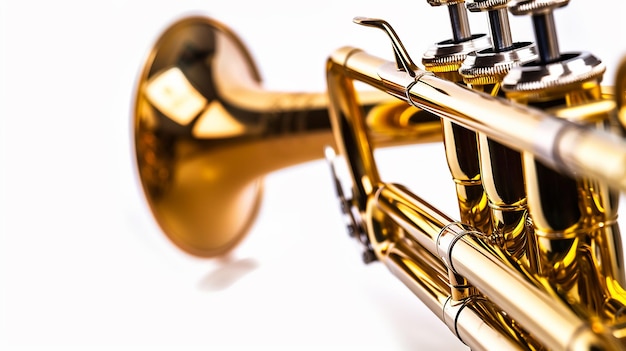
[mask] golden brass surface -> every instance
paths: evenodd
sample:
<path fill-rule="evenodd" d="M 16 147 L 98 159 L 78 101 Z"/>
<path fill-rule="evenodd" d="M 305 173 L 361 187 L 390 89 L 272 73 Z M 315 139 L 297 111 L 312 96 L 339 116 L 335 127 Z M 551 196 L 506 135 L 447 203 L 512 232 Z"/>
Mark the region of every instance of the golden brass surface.
<path fill-rule="evenodd" d="M 228 252 L 243 238 L 256 215 L 261 197 L 263 175 L 284 167 L 323 157 L 323 147 L 334 143 L 327 111 L 326 93 L 292 93 L 262 90 L 260 76 L 250 55 L 237 36 L 221 23 L 205 17 L 189 17 L 172 24 L 158 39 L 141 72 L 135 98 L 134 133 L 137 166 L 145 195 L 159 225 L 175 244 L 190 254 L 203 257 L 216 256 Z M 438 119 L 377 92 L 368 92 L 362 101 L 370 111 L 367 122 L 371 129 L 377 131 L 376 143 L 382 146 L 441 140 Z"/>
<path fill-rule="evenodd" d="M 478 133 L 478 139 L 480 170 L 482 182 L 491 212 L 491 226 L 486 232 L 490 234 L 491 240 L 517 261 L 522 262 L 530 269 L 536 270 L 535 242 L 529 220 L 522 160 L 522 156 L 519 152 L 492 139 L 486 133 Z M 504 97 L 502 83 L 507 74 L 514 68 L 537 59 L 536 47 L 532 43 L 512 41 L 506 5 L 508 1 L 475 1 L 470 8 L 487 12 L 493 44 L 491 48 L 480 50 L 470 54 L 459 71 L 463 77 L 463 81 L 471 87 L 495 97 Z"/>
<path fill-rule="evenodd" d="M 446 158 L 451 175 L 455 183 L 461 221 L 472 225 L 480 230 L 489 232 L 491 228 L 490 212 L 486 195 L 482 182 L 477 136 L 475 131 L 463 127 L 447 119 L 442 119 L 442 126 L 444 146 Z M 454 34 L 457 27 L 466 27 L 463 31 L 465 35 L 461 37 L 454 35 L 452 39 L 445 40 L 432 45 L 430 49 L 422 55 L 422 63 L 426 70 L 444 79 L 463 84 L 463 78 L 459 72 L 460 67 L 470 54 L 478 50 L 482 50 L 490 46 L 490 42 L 484 34 L 478 35 L 470 35 L 467 20 L 467 12 L 461 3 L 449 8 L 450 9 L 457 8 L 456 13 L 461 15 L 463 25 L 454 21 L 457 16 L 450 16 Z"/>
<path fill-rule="evenodd" d="M 619 195 L 611 191 L 608 184 L 580 176 L 575 179 L 549 170 L 531 154 L 527 152 L 523 155 L 530 213 L 534 225 L 536 238 L 538 274 L 547 278 L 561 297 L 576 309 L 584 309 L 604 322 L 615 325 L 623 323 L 626 317 L 622 313 L 626 299 L 622 286 L 624 282 L 624 265 L 619 228 L 617 222 L 617 199 Z M 513 97 L 530 104 L 544 104 L 567 107 L 576 106 L 596 105 L 603 99 L 598 78 L 592 78 L 567 88 L 557 87 L 527 94 L 515 93 Z M 573 118 L 576 123 L 589 125 L 595 128 L 606 129 L 612 126 L 610 114 L 587 113 Z M 559 208 L 558 213 L 553 210 Z"/>
<path fill-rule="evenodd" d="M 369 254 L 389 268 L 458 338 L 474 350 L 626 350 L 626 283 L 617 208 L 620 192 L 626 190 L 626 142 L 625 137 L 626 60 L 619 69 L 614 89 L 600 87 L 603 66 L 595 66 L 581 79 L 569 77 L 533 85 L 518 71 L 491 78 L 488 85 L 465 86 L 456 70 L 425 70 L 416 66 L 387 22 L 360 17 L 355 22 L 385 29 L 393 40 L 395 63 L 348 46 L 332 52 L 326 63 L 327 93 L 284 93 L 264 90 L 252 59 L 240 40 L 227 27 L 209 18 L 191 17 L 171 25 L 156 43 L 141 73 L 136 95 L 134 120 L 137 167 L 149 205 L 166 235 L 185 252 L 200 256 L 216 256 L 228 252 L 243 238 L 258 209 L 263 176 L 278 169 L 322 157 L 328 144 L 338 151 L 348 167 L 350 194 L 346 195 L 332 166 L 343 212 L 350 218 L 349 230 Z M 460 220 L 456 221 L 403 186 L 386 182 L 378 168 L 374 151 L 379 147 L 425 142 L 444 142 L 451 175 L 450 186 L 457 188 Z M 518 70 L 554 64 L 532 60 Z M 456 12 L 464 1 L 442 2 L 432 1 L 433 5 L 453 5 Z M 355 83 L 364 83 L 375 90 L 357 91 Z M 457 36 L 471 36 L 462 27 Z"/>

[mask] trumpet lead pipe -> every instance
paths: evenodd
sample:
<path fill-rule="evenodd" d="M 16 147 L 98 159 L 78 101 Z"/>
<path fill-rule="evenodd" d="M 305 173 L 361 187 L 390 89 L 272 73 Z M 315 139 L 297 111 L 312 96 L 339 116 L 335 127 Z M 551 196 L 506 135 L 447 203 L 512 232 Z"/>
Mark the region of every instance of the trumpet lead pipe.
<path fill-rule="evenodd" d="M 352 79 L 365 82 L 405 101 L 410 104 L 478 132 L 487 134 L 490 138 L 518 151 L 530 152 L 550 167 L 575 177 L 589 176 L 605 182 L 617 189 L 626 190 L 626 141 L 617 136 L 605 131 L 591 129 L 566 120 L 561 119 L 537 109 L 475 91 L 443 79 L 421 69 L 415 70 L 415 78 L 402 71 L 393 63 L 353 48 L 344 48 L 335 52 L 330 59 L 334 64 L 342 65 L 346 75 Z"/>

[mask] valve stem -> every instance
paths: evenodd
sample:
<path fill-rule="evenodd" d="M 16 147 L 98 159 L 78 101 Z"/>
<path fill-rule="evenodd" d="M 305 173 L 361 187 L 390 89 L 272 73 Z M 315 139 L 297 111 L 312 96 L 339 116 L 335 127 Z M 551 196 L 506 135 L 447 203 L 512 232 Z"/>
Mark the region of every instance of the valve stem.
<path fill-rule="evenodd" d="M 510 27 L 507 9 L 508 0 L 475 0 L 468 3 L 467 6 L 468 10 L 472 12 L 479 12 L 483 11 L 487 12 L 488 21 L 490 29 L 493 46 L 494 51 L 499 52 L 506 51 L 514 47 Z"/>
<path fill-rule="evenodd" d="M 469 40 L 472 38 L 467 12 L 464 6 L 464 1 L 449 5 L 448 4 L 448 8 L 451 24 L 453 37 L 453 41 L 457 43 Z"/>
<path fill-rule="evenodd" d="M 515 0 L 511 3 L 509 8 L 512 14 L 517 15 L 531 15 L 535 34 L 535 38 L 539 59 L 541 63 L 546 64 L 558 61 L 561 56 L 553 13 L 553 10 L 567 5 L 570 0 Z"/>
<path fill-rule="evenodd" d="M 465 5 L 465 0 L 426 0 L 432 6 L 440 6 L 444 5 L 447 6 L 449 14 L 453 36 L 452 41 L 455 43 L 459 43 L 467 41 L 473 38 L 470 28 L 467 12 Z"/>
<path fill-rule="evenodd" d="M 541 62 L 546 63 L 557 61 L 560 57 L 560 52 L 554 19 L 552 11 L 546 13 L 536 14 L 532 14 L 532 21 L 535 33 L 536 44 Z"/>

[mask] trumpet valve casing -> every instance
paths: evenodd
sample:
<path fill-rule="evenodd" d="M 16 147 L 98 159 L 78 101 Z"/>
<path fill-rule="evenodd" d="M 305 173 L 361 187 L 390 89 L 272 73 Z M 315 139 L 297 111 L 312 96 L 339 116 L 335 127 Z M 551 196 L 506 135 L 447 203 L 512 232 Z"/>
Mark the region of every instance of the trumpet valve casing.
<path fill-rule="evenodd" d="M 615 312 L 615 304 L 625 307 L 626 297 L 621 286 L 624 281 L 623 256 L 617 222 L 617 194 L 606 184 L 584 176 L 567 176 L 553 171 L 526 151 L 523 156 L 528 204 L 533 224 L 538 257 L 538 275 L 547 279 L 558 294 L 568 301 L 574 309 L 581 309 L 609 324 L 622 323 L 626 316 Z M 538 60 L 514 67 L 504 79 L 502 85 L 507 97 L 517 102 L 541 108 L 559 115 L 558 111 L 594 103 L 602 99 L 600 83 L 605 68 L 601 61 L 587 52 L 567 53 L 559 52 L 552 10 L 565 5 L 569 1 L 514 1 L 511 11 L 515 14 L 528 14 L 532 16 L 539 55 Z M 611 127 L 611 114 L 601 112 L 567 118 L 574 123 L 608 131 Z M 607 304 L 606 296 L 610 296 L 611 304 Z"/>
<path fill-rule="evenodd" d="M 446 158 L 456 189 L 461 220 L 465 223 L 470 224 L 484 231 L 491 231 L 490 216 L 486 198 L 481 181 L 477 141 L 475 132 L 460 126 L 448 120 L 442 120 L 442 126 Z M 459 73 L 459 69 L 464 61 L 471 52 L 490 47 L 492 43 L 486 34 L 471 35 L 464 1 L 428 1 L 433 6 L 445 5 L 449 8 L 453 38 L 439 42 L 431 46 L 422 56 L 422 63 L 427 70 L 442 78 L 457 82 L 462 82 L 462 78 Z"/>
<path fill-rule="evenodd" d="M 528 267 L 534 266 L 533 241 L 528 239 L 527 208 L 521 154 L 493 140 L 483 133 L 478 133 L 478 139 L 482 180 L 491 211 L 492 231 L 493 241 L 512 257 L 519 260 L 525 260 Z M 468 3 L 467 8 L 473 12 L 486 12 L 490 27 L 492 47 L 469 53 L 459 70 L 464 82 L 474 89 L 495 96 L 504 97 L 501 87 L 502 81 L 512 68 L 537 58 L 536 47 L 530 42 L 512 42 L 508 18 L 507 7 L 509 0 L 475 0 Z"/>

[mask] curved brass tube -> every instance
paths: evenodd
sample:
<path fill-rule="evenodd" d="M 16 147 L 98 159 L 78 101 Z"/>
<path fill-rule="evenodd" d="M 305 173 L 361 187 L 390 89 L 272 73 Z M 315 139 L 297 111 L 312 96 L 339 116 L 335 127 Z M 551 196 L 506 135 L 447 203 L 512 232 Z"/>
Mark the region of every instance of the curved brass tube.
<path fill-rule="evenodd" d="M 516 346 L 552 349 L 587 349 L 610 350 L 622 348 L 611 334 L 611 328 L 602 321 L 577 315 L 578 308 L 563 303 L 549 281 L 531 272 L 491 245 L 488 236 L 451 220 L 406 190 L 386 183 L 380 179 L 366 129 L 362 121 L 363 115 L 355 95 L 352 81 L 362 81 L 418 107 L 485 134 L 503 144 L 520 151 L 530 152 L 561 171 L 573 172 L 572 168 L 563 164 L 561 158 L 570 156 L 570 138 L 578 140 L 593 140 L 594 145 L 586 146 L 577 145 L 578 151 L 587 148 L 594 149 L 610 141 L 612 156 L 617 160 L 619 171 L 606 173 L 589 169 L 595 161 L 578 154 L 574 172 L 592 173 L 624 189 L 624 179 L 613 176 L 625 172 L 626 143 L 610 134 L 580 126 L 536 110 L 472 91 L 419 70 L 410 75 L 396 69 L 394 64 L 352 48 L 343 48 L 330 55 L 327 66 L 328 89 L 331 100 L 331 118 L 338 146 L 350 166 L 355 192 L 353 205 L 359 212 L 377 257 L 382 261 L 439 316 L 445 321 L 459 338 L 474 349 L 489 349 L 503 337 Z M 471 333 L 460 333 L 465 327 L 459 325 L 463 319 L 458 314 L 446 319 L 446 300 L 466 306 L 483 301 L 480 296 L 485 296 L 515 322 L 502 318 L 496 313 L 482 315 L 482 321 L 493 337 L 473 338 Z M 473 103 L 479 97 L 480 104 Z"/>
<path fill-rule="evenodd" d="M 485 235 L 455 222 L 439 212 L 433 207 L 401 187 L 389 184 L 381 184 L 376 195 L 371 201 L 371 205 L 384 214 L 383 218 L 391 219 L 405 231 L 405 237 L 396 237 L 385 235 L 377 229 L 382 227 L 372 223 L 371 230 L 377 233 L 371 235 L 381 241 L 375 243 L 386 248 L 381 254 L 385 262 L 400 252 L 407 260 L 400 264 L 393 262 L 392 272 L 401 275 L 400 279 L 405 281 L 404 272 L 406 268 L 419 266 L 409 258 L 421 254 L 420 250 L 415 248 L 419 244 L 430 254 L 440 259 L 447 268 L 464 277 L 493 303 L 502 309 L 531 335 L 532 339 L 523 340 L 524 344 L 538 343 L 548 349 L 567 350 L 584 339 L 593 340 L 586 349 L 592 349 L 592 345 L 602 345 L 601 349 L 605 350 L 616 349 L 605 329 L 592 326 L 572 312 L 567 305 L 554 299 L 554 295 L 539 282 L 532 284 L 519 272 L 523 269 L 514 263 L 503 259 L 504 254 L 494 249 L 485 240 Z M 471 333 L 458 335 L 460 339 L 473 349 L 499 349 L 490 343 L 501 343 L 502 334 L 495 341 L 488 338 L 478 338 Z M 464 319 L 456 317 L 450 326 L 452 331 L 476 328 L 475 324 L 464 326 L 458 325 Z M 493 329 L 510 328 L 510 326 L 502 326 L 494 316 L 488 316 L 494 319 L 482 321 Z M 418 279 L 420 283 L 435 281 L 442 278 L 429 276 Z M 445 316 L 445 306 L 437 306 L 436 315 Z M 480 299 L 470 299 L 469 304 L 480 303 Z M 380 214 L 371 215 L 373 223 Z M 413 242 L 412 247 L 403 243 L 407 241 Z M 415 283 L 408 282 L 409 287 L 414 288 Z M 513 340 L 513 335 L 507 335 Z M 448 295 L 446 300 L 453 297 Z"/>
<path fill-rule="evenodd" d="M 197 256 L 210 257 L 223 254 L 237 245 L 255 219 L 261 198 L 263 176 L 276 170 L 296 164 L 322 158 L 324 146 L 334 144 L 328 116 L 327 94 L 269 91 L 262 88 L 260 75 L 249 53 L 239 38 L 220 22 L 204 17 L 189 17 L 172 24 L 157 40 L 140 74 L 136 91 L 133 127 L 137 166 L 142 187 L 155 218 L 168 237 L 184 251 Z M 377 92 L 362 94 L 362 102 L 368 109 L 367 122 L 377 145 L 386 146 L 441 140 L 438 118 Z"/>

